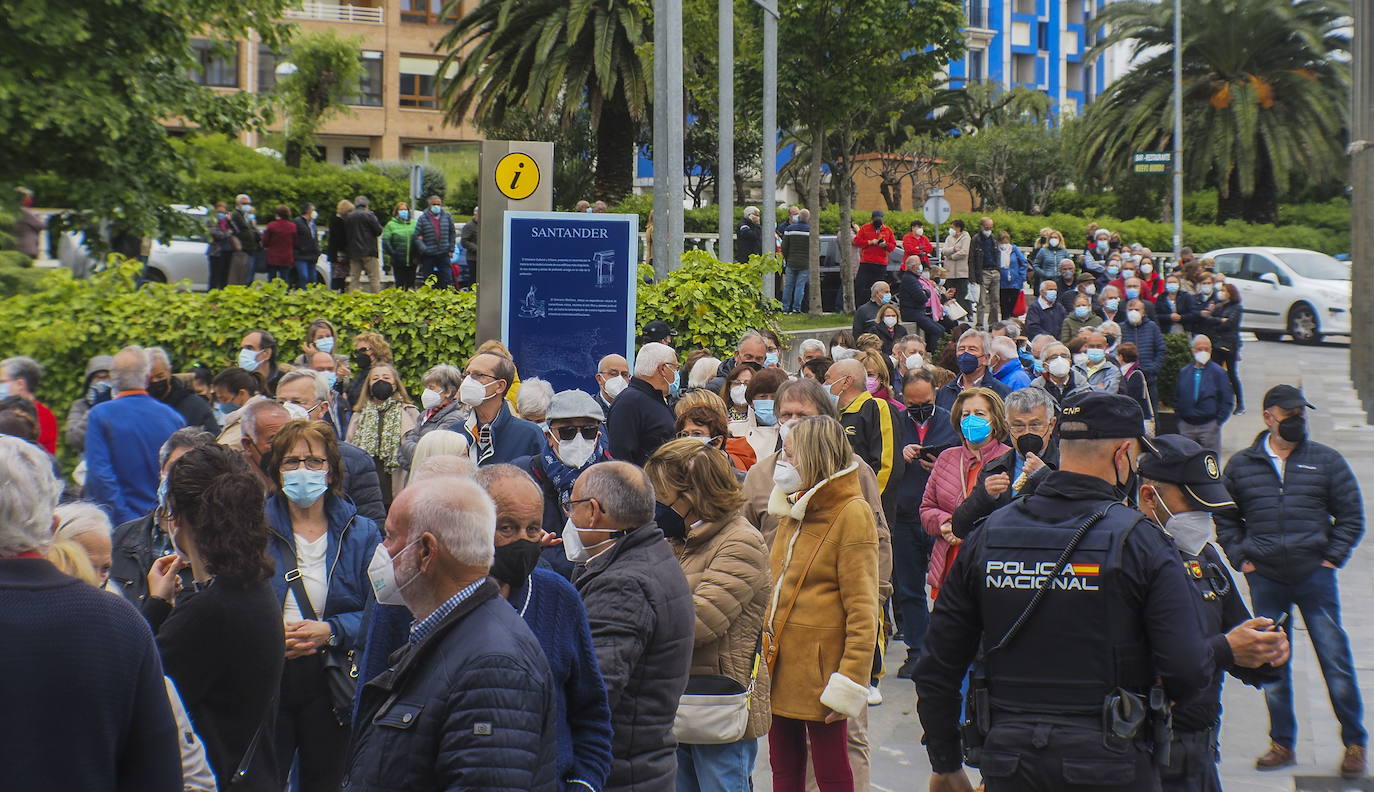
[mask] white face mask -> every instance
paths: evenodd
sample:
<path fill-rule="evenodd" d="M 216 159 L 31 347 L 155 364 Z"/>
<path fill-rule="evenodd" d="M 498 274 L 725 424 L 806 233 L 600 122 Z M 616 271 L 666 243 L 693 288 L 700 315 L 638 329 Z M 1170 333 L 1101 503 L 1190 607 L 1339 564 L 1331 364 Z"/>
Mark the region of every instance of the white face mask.
<path fill-rule="evenodd" d="M 459 396 L 462 403 L 474 408 L 482 404 L 487 398 L 486 387 L 474 377 L 469 374 L 464 380 L 460 387 L 460 391 Z"/>
<path fill-rule="evenodd" d="M 571 440 L 560 441 L 555 453 L 559 460 L 571 468 L 580 469 L 585 462 L 590 458 L 596 447 L 596 439 L 586 440 L 580 433 Z"/>
<path fill-rule="evenodd" d="M 786 440 L 789 435 L 792 428 L 792 421 L 787 421 L 778 425 L 780 444 L 785 444 Z"/>
<path fill-rule="evenodd" d="M 1173 538 L 1178 549 L 1189 555 L 1199 555 L 1214 535 L 1214 521 L 1210 512 L 1202 511 L 1194 511 L 1172 514 L 1160 499 L 1159 505 L 1169 517 L 1163 527 L 1166 533 Z"/>
<path fill-rule="evenodd" d="M 628 387 L 628 383 L 623 376 L 616 376 L 606 380 L 603 389 L 609 401 L 613 401 L 622 392 Z"/>
<path fill-rule="evenodd" d="M 847 351 L 846 348 L 836 345 L 831 347 L 831 357 L 832 361 L 837 361 L 841 359 L 841 355 Z"/>
<path fill-rule="evenodd" d="M 443 395 L 431 388 L 426 388 L 421 395 L 421 401 L 422 405 L 426 411 L 431 410 L 439 406 L 443 399 Z"/>
<path fill-rule="evenodd" d="M 398 584 L 395 576 L 394 558 L 383 544 L 378 544 L 368 568 L 368 575 L 374 590 L 374 594 L 378 604 L 401 606 L 405 607 L 406 603 L 401 593 L 403 588 L 413 582 L 419 576 L 419 572 L 403 584 Z M 398 557 L 417 542 L 418 538 L 397 552 Z"/>
<path fill-rule="evenodd" d="M 287 402 L 282 405 L 292 420 L 310 420 L 309 412 L 302 406 L 293 402 Z"/>
<path fill-rule="evenodd" d="M 1088 357 L 1086 353 L 1080 353 L 1073 355 L 1073 364 L 1076 366 L 1086 366 L 1088 362 Z"/>
<path fill-rule="evenodd" d="M 731 399 L 734 405 L 744 407 L 747 403 L 745 398 L 747 386 L 743 384 L 736 384 L 731 387 L 730 392 Z"/>
<path fill-rule="evenodd" d="M 918 353 L 907 356 L 905 363 L 906 368 L 910 371 L 923 368 L 924 362 L 922 355 Z"/>
<path fill-rule="evenodd" d="M 898 322 L 897 316 L 888 315 L 883 318 L 883 324 L 890 328 L 895 327 Z"/>
<path fill-rule="evenodd" d="M 1154 269 L 1152 265 L 1148 264 L 1142 264 L 1140 267 L 1140 271 L 1142 275 L 1148 276 L 1153 273 Z"/>
<path fill-rule="evenodd" d="M 580 537 L 580 530 L 574 524 L 570 515 L 565 523 L 562 535 L 562 545 L 567 559 L 572 563 L 585 563 L 590 557 L 591 551 L 615 540 L 609 539 L 588 547 L 583 544 Z"/>
<path fill-rule="evenodd" d="M 1200 365 L 1206 365 L 1210 360 L 1212 354 L 1208 351 L 1202 350 L 1204 351 L 1198 351 L 1193 354 L 1195 361 Z"/>
<path fill-rule="evenodd" d="M 1142 316 L 1141 311 L 1137 310 L 1128 310 L 1127 313 L 1128 322 L 1133 325 L 1141 324 Z"/>
<path fill-rule="evenodd" d="M 777 460 L 773 476 L 774 485 L 782 492 L 789 495 L 799 491 L 804 487 L 801 475 L 794 465 L 789 462 Z"/>
<path fill-rule="evenodd" d="M 1046 366 L 1047 371 L 1053 376 L 1062 378 L 1067 375 L 1070 369 L 1070 364 L 1069 360 L 1062 357 L 1058 357 L 1050 361 Z"/>

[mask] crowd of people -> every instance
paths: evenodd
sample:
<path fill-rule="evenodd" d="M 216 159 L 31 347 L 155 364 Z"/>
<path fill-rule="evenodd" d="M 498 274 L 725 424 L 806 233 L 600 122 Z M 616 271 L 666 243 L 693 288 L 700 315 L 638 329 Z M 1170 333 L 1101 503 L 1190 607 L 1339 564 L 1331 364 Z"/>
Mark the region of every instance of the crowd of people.
<path fill-rule="evenodd" d="M 776 791 L 869 789 L 869 708 L 879 706 L 888 640 L 907 646 L 896 676 L 915 680 L 937 788 L 964 789 L 963 759 L 979 762 L 988 790 L 1060 787 L 1131 774 L 1124 788 L 1214 789 L 1221 675 L 1265 685 L 1274 740 L 1259 769 L 1292 764 L 1295 733 L 1283 619 L 1295 603 L 1308 621 L 1343 732 L 1342 773 L 1363 773 L 1365 737 L 1349 644 L 1338 620 L 1334 576 L 1364 532 L 1358 485 L 1339 454 L 1307 437 L 1302 392 L 1282 385 L 1264 396 L 1265 432 L 1221 470 L 1218 427 L 1238 408 L 1236 292 L 1202 260 L 1157 273 L 1148 251 L 1113 250 L 1111 233 L 1083 267 L 1056 253 L 1064 240 L 1050 228 L 1032 257 L 1012 253 L 986 220 L 975 238 L 958 226 L 946 242 L 943 272 L 924 252 L 907 258 L 896 289 L 879 273 L 850 330 L 790 348 L 770 329 L 746 332 L 729 356 L 676 348 L 669 323 L 646 324 L 633 359 L 606 353 L 577 390 L 524 378 L 506 347 L 488 340 L 467 361 L 428 361 L 417 392 L 408 391 L 386 338 L 372 331 L 345 338 L 322 317 L 288 351 L 267 328 L 246 329 L 228 369 L 177 373 L 166 350 L 133 346 L 91 358 L 65 427 L 35 398 L 43 369 L 27 357 L 0 361 L 0 559 L 0 666 L 17 718 L 0 735 L 14 789 L 223 789 L 748 790 L 763 736 Z M 1152 436 L 1164 333 L 1193 332 L 1194 361 L 1177 378 L 1184 435 Z M 1103 748 L 1103 694 L 1131 713 L 1147 709 L 1156 675 L 1178 709 L 1172 738 L 1129 730 Z M 1259 616 L 1250 618 L 1212 538 L 1249 581 Z M 970 694 L 983 743 L 957 730 L 961 684 Z M 54 454 L 59 429 L 82 460 L 64 472 Z M 1031 284 L 1037 296 L 1025 310 L 1000 284 Z M 1101 531 L 1071 530 L 1095 507 Z M 875 214 L 874 250 L 892 239 Z M 1068 711 L 1044 692 L 1072 688 Z M 1062 716 L 1052 735 L 1025 724 Z M 1150 765 L 1172 743 L 1176 767 Z M 1062 758 L 1090 746 L 1082 769 Z M 1050 601 L 1045 619 L 1027 619 L 1042 598 Z M 1092 645 L 1122 648 L 1104 662 Z"/>

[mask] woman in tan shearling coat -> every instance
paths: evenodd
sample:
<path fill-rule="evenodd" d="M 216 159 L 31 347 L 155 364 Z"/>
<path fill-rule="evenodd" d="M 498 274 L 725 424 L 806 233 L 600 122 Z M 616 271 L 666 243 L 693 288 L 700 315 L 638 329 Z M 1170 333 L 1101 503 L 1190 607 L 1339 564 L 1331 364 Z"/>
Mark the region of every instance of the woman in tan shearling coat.
<path fill-rule="evenodd" d="M 660 510 L 658 523 L 673 548 L 693 594 L 696 618 L 695 636 L 690 675 L 725 675 L 751 691 L 747 728 L 738 740 L 721 744 L 678 744 L 677 790 L 747 790 L 758 750 L 757 738 L 769 731 L 769 681 L 760 661 L 755 677 L 755 661 L 768 594 L 767 550 L 761 534 L 739 514 L 743 496 L 732 466 L 723 452 L 692 439 L 678 439 L 661 446 L 644 466 L 660 503 L 672 511 L 669 515 Z"/>
<path fill-rule="evenodd" d="M 768 510 L 781 518 L 772 545 L 770 563 L 773 589 L 765 622 L 765 652 L 771 674 L 773 723 L 769 735 L 774 791 L 799 792 L 803 791 L 808 742 L 820 792 L 851 792 L 855 785 L 846 750 L 847 719 L 864 711 L 878 623 L 878 541 L 873 512 L 861 495 L 856 465 L 842 426 L 830 416 L 797 418 L 790 423 L 774 473 L 775 488 Z"/>

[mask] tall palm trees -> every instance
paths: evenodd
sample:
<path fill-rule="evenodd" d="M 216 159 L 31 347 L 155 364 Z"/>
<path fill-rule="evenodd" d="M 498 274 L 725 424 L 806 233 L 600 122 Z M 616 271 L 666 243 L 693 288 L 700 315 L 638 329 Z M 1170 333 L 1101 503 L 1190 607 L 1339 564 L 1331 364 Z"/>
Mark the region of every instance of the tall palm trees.
<path fill-rule="evenodd" d="M 1349 74 L 1346 56 L 1350 49 L 1347 0 L 1183 0 L 1183 38 L 1184 173 L 1190 187 L 1215 185 L 1220 192 L 1219 216 L 1273 223 L 1277 213 L 1277 199 L 1295 177 L 1317 181 L 1337 176 L 1341 169 Z M 1114 42 L 1132 42 L 1133 56 L 1146 58 L 1111 86 L 1085 115 L 1083 170 L 1111 175 L 1128 173 L 1133 151 L 1169 149 L 1172 145 L 1172 3 L 1130 0 L 1109 5 L 1096 20 L 1107 32 L 1085 56 L 1093 59 Z"/>
<path fill-rule="evenodd" d="M 452 77 L 441 89 L 449 120 L 458 122 L 471 113 L 479 124 L 500 125 L 511 111 L 522 110 L 534 117 L 555 117 L 568 124 L 585 103 L 597 137 L 596 197 L 616 201 L 631 190 L 633 157 L 641 122 L 645 119 L 650 102 L 648 81 L 651 31 L 648 3 L 635 0 L 483 0 L 462 18 L 439 41 L 438 50 L 450 52 L 441 72 Z M 444 16 L 458 16 L 462 0 L 445 0 Z"/>

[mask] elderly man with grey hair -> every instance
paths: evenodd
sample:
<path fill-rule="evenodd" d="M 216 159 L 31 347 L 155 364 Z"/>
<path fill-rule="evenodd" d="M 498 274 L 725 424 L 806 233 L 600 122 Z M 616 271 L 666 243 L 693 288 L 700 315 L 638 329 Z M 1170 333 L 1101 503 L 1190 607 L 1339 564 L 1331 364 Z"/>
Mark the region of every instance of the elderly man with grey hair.
<path fill-rule="evenodd" d="M 878 310 L 883 306 L 889 304 L 893 301 L 890 284 L 885 280 L 878 280 L 869 287 L 870 299 L 856 308 L 853 323 L 851 330 L 856 339 L 865 333 L 872 333 L 876 331 L 876 318 Z"/>
<path fill-rule="evenodd" d="M 0 743 L 7 758 L 4 787 L 17 790 L 108 789 L 177 792 L 183 788 L 177 731 L 164 684 L 158 650 L 147 622 L 128 604 L 58 570 L 43 557 L 52 540 L 59 487 L 44 451 L 16 438 L 0 437 L 0 635 L 0 694 L 9 712 L 25 716 L 6 718 L 0 728 Z"/>
<path fill-rule="evenodd" d="M 42 377 L 42 367 L 30 357 L 13 357 L 0 361 L 0 398 L 11 396 L 21 397 L 33 404 L 38 416 L 38 444 L 51 454 L 55 454 L 58 435 L 58 427 L 56 419 L 51 409 L 37 400 L 35 394 Z"/>
<path fill-rule="evenodd" d="M 343 790 L 365 790 L 394 785 L 397 779 L 412 779 L 411 787 L 430 789 L 516 789 L 549 792 L 562 788 L 557 775 L 557 706 L 553 679 L 541 646 L 515 609 L 501 597 L 498 583 L 489 577 L 493 560 L 497 514 L 491 498 L 471 479 L 447 478 L 422 481 L 400 492 L 387 519 L 386 536 L 370 574 L 379 603 L 403 603 L 414 618 L 404 647 L 394 654 L 388 668 L 361 687 L 356 731 Z"/>
<path fill-rule="evenodd" d="M 762 370 L 767 360 L 768 343 L 762 334 L 750 329 L 738 341 L 736 354 L 722 361 L 716 371 L 716 376 L 707 383 L 707 389 L 719 392 L 723 386 L 726 378 L 733 369 L 741 365 L 751 366 L 756 372 Z"/>
<path fill-rule="evenodd" d="M 978 482 L 955 511 L 951 520 L 952 532 L 959 538 L 964 538 L 980 520 L 1020 496 L 1032 494 L 1039 482 L 1048 471 L 1058 467 L 1058 447 L 1055 434 L 1058 406 L 1051 395 L 1043 388 L 1024 388 L 1010 393 L 1005 402 L 1011 449 L 985 466 L 980 473 Z"/>
<path fill-rule="evenodd" d="M 101 506 L 116 524 L 132 520 L 151 511 L 157 500 L 158 474 L 158 450 L 173 433 L 185 425 L 183 418 L 173 409 L 151 397 L 146 390 L 149 376 L 149 363 L 144 348 L 132 346 L 122 350 L 115 356 L 111 376 L 115 398 L 91 408 L 88 417 L 85 456 L 87 467 L 85 497 Z"/>
<path fill-rule="evenodd" d="M 242 431 L 239 450 L 252 469 L 261 475 L 265 486 L 270 491 L 276 489 L 276 483 L 270 481 L 265 469 L 271 452 L 272 443 L 276 435 L 285 424 L 292 420 L 292 416 L 283 404 L 267 399 L 249 402 L 243 409 Z"/>
<path fill-rule="evenodd" d="M 758 256 L 763 254 L 763 245 L 761 225 L 761 213 L 758 207 L 748 206 L 743 211 L 742 222 L 737 231 L 734 252 L 736 262 L 747 262 L 751 255 Z"/>
<path fill-rule="evenodd" d="M 800 367 L 813 359 L 827 357 L 830 352 L 821 340 L 814 338 L 809 338 L 800 342 L 798 346 L 798 353 L 797 362 Z"/>
<path fill-rule="evenodd" d="M 210 432 L 219 433 L 220 426 L 209 403 L 194 392 L 174 376 L 171 359 L 163 347 L 149 347 L 147 351 L 150 368 L 148 391 L 149 395 L 177 411 L 182 417 L 188 427 L 198 427 Z"/>
<path fill-rule="evenodd" d="M 641 465 L 665 442 L 673 437 L 675 430 L 675 417 L 667 401 L 673 385 L 677 380 L 681 367 L 674 349 L 664 344 L 648 343 L 641 347 L 635 361 L 630 385 L 615 399 L 606 422 L 610 451 L 613 458 Z"/>
<path fill-rule="evenodd" d="M 990 389 L 1004 400 L 1010 392 L 1009 388 L 995 378 L 989 370 L 989 363 L 992 357 L 991 336 L 987 332 L 971 329 L 962 334 L 956 342 L 956 367 L 959 374 L 937 393 L 937 405 L 947 410 L 952 409 L 955 400 L 962 391 L 970 388 L 981 387 Z"/>
<path fill-rule="evenodd" d="M 605 792 L 672 788 L 677 768 L 676 742 L 671 734 L 679 702 L 687 683 L 696 626 L 694 598 L 673 551 L 654 522 L 655 492 L 644 470 L 622 461 L 594 465 L 579 477 L 568 503 L 568 521 L 562 537 L 565 556 L 579 567 L 573 580 L 585 603 L 593 641 L 611 712 L 613 761 Z"/>

